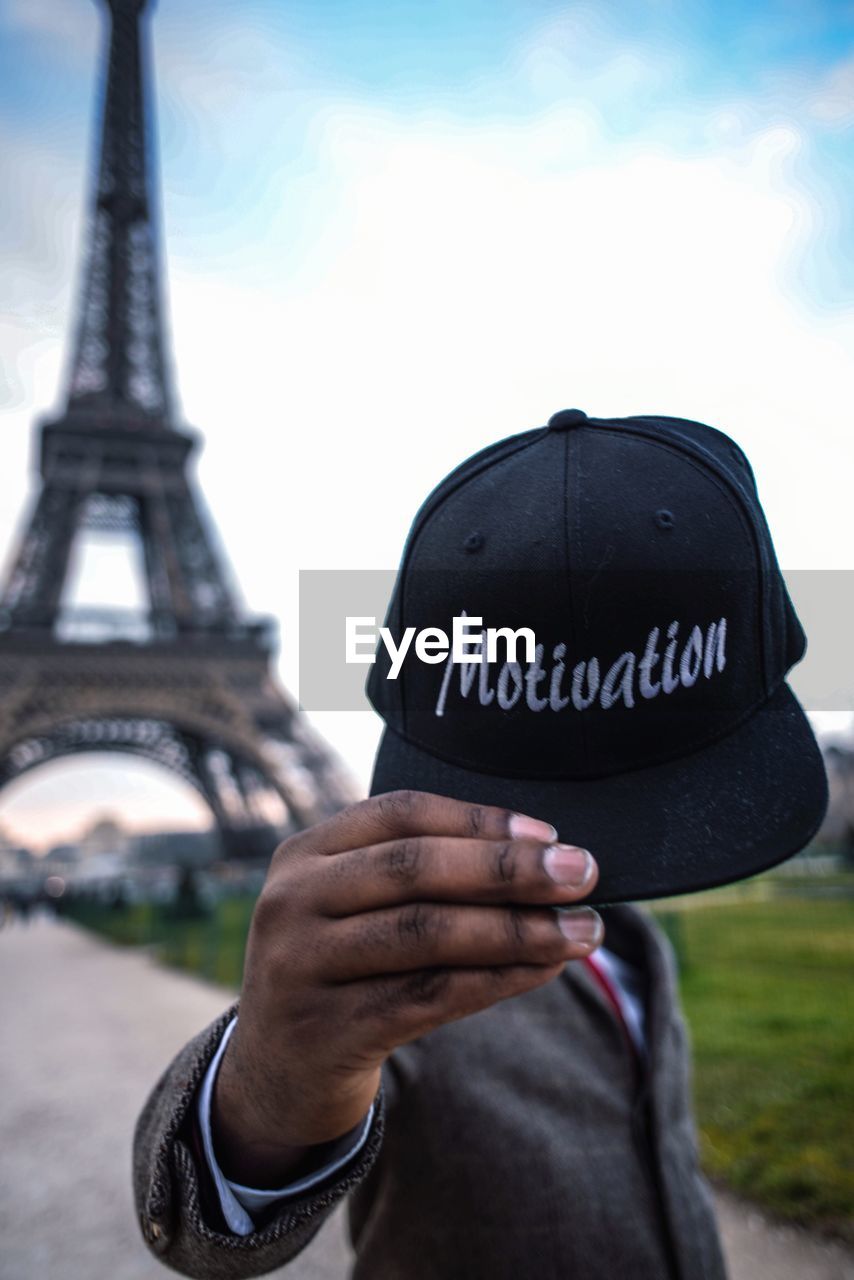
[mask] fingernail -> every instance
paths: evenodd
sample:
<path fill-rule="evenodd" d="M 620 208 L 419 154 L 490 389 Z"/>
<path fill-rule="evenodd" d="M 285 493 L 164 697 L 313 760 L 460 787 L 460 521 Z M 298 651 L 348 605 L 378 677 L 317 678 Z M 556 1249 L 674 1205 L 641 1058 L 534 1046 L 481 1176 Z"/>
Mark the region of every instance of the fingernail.
<path fill-rule="evenodd" d="M 563 844 L 554 844 L 545 851 L 543 859 L 544 868 L 550 877 L 558 884 L 580 888 L 591 878 L 594 865 L 592 856 L 587 850 L 574 846 Z"/>
<path fill-rule="evenodd" d="M 558 922 L 561 931 L 569 941 L 592 951 L 600 944 L 604 936 L 604 925 L 602 919 L 591 907 L 581 907 L 570 910 L 557 910 Z"/>
<path fill-rule="evenodd" d="M 551 842 L 557 839 L 557 832 L 552 825 L 526 816 L 513 813 L 510 819 L 509 828 L 511 837 L 515 839 L 532 839 Z"/>

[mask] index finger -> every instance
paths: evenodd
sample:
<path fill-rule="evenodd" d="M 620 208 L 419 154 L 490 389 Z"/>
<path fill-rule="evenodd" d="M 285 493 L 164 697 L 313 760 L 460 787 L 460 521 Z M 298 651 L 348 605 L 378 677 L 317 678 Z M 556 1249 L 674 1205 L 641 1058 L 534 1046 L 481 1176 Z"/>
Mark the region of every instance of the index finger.
<path fill-rule="evenodd" d="M 478 838 L 486 840 L 517 839 L 533 839 L 551 843 L 557 839 L 556 829 L 550 824 L 505 808 L 475 804 L 417 790 L 400 790 L 373 797 L 350 807 L 293 838 L 313 852 L 330 855 L 399 837 L 427 835 Z"/>

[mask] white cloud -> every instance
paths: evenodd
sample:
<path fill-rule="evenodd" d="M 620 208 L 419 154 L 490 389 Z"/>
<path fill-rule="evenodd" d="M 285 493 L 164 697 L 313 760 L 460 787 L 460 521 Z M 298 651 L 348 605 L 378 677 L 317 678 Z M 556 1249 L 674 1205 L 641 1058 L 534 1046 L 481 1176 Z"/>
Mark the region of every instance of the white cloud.
<path fill-rule="evenodd" d="M 819 83 L 808 97 L 807 102 L 812 115 L 816 120 L 838 127 L 846 127 L 854 124 L 854 53 L 837 63 L 824 73 Z"/>
<path fill-rule="evenodd" d="M 3 0 L 2 23 L 7 30 L 35 36 L 43 45 L 62 52 L 64 58 L 89 62 L 93 53 L 96 33 L 99 29 L 100 17 L 93 6 L 68 3 L 63 0 Z"/>

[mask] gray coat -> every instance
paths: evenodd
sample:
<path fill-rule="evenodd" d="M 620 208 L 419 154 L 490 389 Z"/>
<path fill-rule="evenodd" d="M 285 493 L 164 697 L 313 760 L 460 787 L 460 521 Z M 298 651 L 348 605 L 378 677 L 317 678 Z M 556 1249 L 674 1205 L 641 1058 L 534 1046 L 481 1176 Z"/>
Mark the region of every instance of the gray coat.
<path fill-rule="evenodd" d="M 135 1134 L 133 1174 L 143 1237 L 163 1262 L 191 1277 L 251 1277 L 283 1266 L 305 1246 L 341 1197 L 349 1195 L 350 1227 L 356 1253 L 355 1280 L 726 1280 L 709 1191 L 697 1167 L 685 1030 L 678 1010 L 670 951 L 650 919 L 632 907 L 605 909 L 608 947 L 643 967 L 647 975 L 649 1066 L 638 1071 L 607 998 L 584 965 L 574 961 L 549 985 L 437 1030 L 394 1053 L 383 1072 L 383 1085 L 368 1142 L 354 1163 L 324 1185 L 270 1210 L 248 1238 L 228 1233 L 201 1156 L 193 1105 L 197 1088 L 233 1010 L 196 1037 L 170 1065 L 145 1104 Z"/>

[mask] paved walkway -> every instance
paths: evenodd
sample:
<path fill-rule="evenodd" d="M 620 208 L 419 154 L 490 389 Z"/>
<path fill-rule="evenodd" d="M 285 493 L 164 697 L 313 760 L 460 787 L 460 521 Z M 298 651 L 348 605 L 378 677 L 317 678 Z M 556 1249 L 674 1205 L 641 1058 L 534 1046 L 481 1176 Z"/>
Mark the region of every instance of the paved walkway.
<path fill-rule="evenodd" d="M 131 1199 L 129 1171 L 131 1132 L 140 1104 L 163 1066 L 188 1037 L 219 1013 L 229 999 L 222 990 L 161 969 L 143 954 L 109 947 L 68 926 L 40 921 L 0 931 L 0 1241 L 0 1280 L 164 1280 L 168 1273 L 147 1254 L 138 1232 Z M 792 1230 L 772 1227 L 761 1216 L 727 1197 L 719 1203 L 732 1280 L 854 1280 L 854 1254 Z M 341 1216 L 337 1215 L 286 1274 L 289 1280 L 346 1280 L 347 1250 Z"/>

